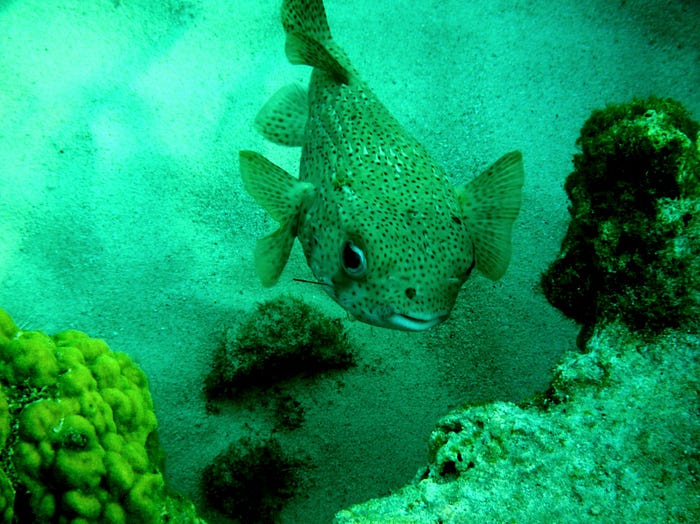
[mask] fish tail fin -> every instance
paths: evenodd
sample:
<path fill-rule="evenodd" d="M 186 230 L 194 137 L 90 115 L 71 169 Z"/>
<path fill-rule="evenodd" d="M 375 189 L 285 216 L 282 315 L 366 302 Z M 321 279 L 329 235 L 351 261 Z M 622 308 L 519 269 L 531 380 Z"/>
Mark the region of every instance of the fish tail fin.
<path fill-rule="evenodd" d="M 288 260 L 297 232 L 298 222 L 303 208 L 315 191 L 312 184 L 300 181 L 256 152 L 250 151 L 240 151 L 240 171 L 245 190 L 281 225 L 276 231 L 258 241 L 255 251 L 255 263 L 258 274 L 264 286 L 271 287 L 277 282 Z"/>
<path fill-rule="evenodd" d="M 512 227 L 521 207 L 524 175 L 521 151 L 513 151 L 503 156 L 479 176 L 464 187 L 456 189 L 457 197 L 474 243 L 476 267 L 482 274 L 493 280 L 497 280 L 505 273 L 511 257 L 511 245 Z"/>
<path fill-rule="evenodd" d="M 284 0 L 282 7 L 282 23 L 287 35 L 286 44 L 286 53 L 290 62 L 294 64 L 305 64 L 326 71 L 338 82 L 348 84 L 351 76 L 351 69 L 349 61 L 340 47 L 333 41 L 328 24 L 324 6 L 322 0 Z"/>
<path fill-rule="evenodd" d="M 332 38 L 325 11 L 324 5 L 322 0 L 284 0 L 282 7 L 282 20 L 283 26 L 287 34 L 301 33 L 309 36 L 322 43 L 329 42 Z"/>

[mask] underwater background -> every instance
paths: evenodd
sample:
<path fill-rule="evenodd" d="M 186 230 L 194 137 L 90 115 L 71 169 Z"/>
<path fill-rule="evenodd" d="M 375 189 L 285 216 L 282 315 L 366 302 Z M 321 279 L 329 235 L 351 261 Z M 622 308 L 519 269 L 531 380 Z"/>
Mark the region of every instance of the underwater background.
<path fill-rule="evenodd" d="M 0 0 L 0 303 L 22 328 L 58 332 L 72 327 L 106 340 L 112 349 L 127 352 L 148 375 L 167 463 L 166 476 L 171 488 L 200 503 L 199 479 L 202 469 L 234 440 L 278 433 L 265 393 L 227 404 L 217 414 L 206 410 L 202 387 L 223 329 L 261 301 L 289 293 L 344 321 L 359 355 L 357 368 L 293 385 L 306 419 L 301 428 L 278 435 L 284 445 L 307 455 L 313 467 L 304 470 L 304 490 L 282 509 L 283 523 L 327 523 L 340 508 L 388 493 L 409 482 L 425 463 L 428 437 L 439 417 L 461 404 L 522 400 L 548 387 L 552 368 L 563 351 L 575 349 L 578 327 L 548 304 L 538 287 L 540 275 L 557 255 L 569 218 L 563 186 L 582 124 L 595 108 L 653 94 L 680 100 L 697 121 L 700 117 L 700 3 L 693 1 L 425 1 L 325 1 L 332 33 L 377 96 L 458 183 L 465 183 L 508 150 L 523 150 L 526 178 L 522 210 L 514 230 L 513 257 L 506 277 L 495 283 L 475 275 L 466 283 L 449 320 L 426 334 L 390 331 L 352 321 L 319 287 L 291 281 L 311 275 L 297 246 L 277 287 L 262 289 L 251 257 L 255 241 L 274 226 L 243 189 L 238 172 L 238 150 L 252 148 L 295 173 L 300 151 L 268 144 L 252 128 L 256 112 L 279 87 L 291 82 L 307 83 L 310 68 L 289 65 L 284 55 L 284 34 L 279 21 L 280 1 Z"/>

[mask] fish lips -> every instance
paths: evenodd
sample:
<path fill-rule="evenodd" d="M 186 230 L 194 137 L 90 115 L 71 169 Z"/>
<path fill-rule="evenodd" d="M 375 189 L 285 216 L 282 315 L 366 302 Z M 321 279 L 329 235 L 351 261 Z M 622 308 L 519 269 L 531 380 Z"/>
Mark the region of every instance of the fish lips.
<path fill-rule="evenodd" d="M 407 331 L 423 331 L 431 328 L 442 322 L 448 317 L 448 313 L 427 314 L 419 313 L 404 314 L 402 313 L 395 313 L 384 319 L 384 326 L 395 329 Z"/>

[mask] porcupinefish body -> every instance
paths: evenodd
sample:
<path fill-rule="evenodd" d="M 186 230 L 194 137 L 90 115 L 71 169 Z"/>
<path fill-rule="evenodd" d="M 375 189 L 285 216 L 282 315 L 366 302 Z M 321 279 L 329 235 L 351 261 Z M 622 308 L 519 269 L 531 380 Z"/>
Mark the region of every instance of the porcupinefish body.
<path fill-rule="evenodd" d="M 264 286 L 274 286 L 282 272 L 297 237 L 315 277 L 332 298 L 356 318 L 373 325 L 406 330 L 423 330 L 434 326 L 449 316 L 461 286 L 475 267 L 491 280 L 501 278 L 509 264 L 512 226 L 520 208 L 523 173 L 521 152 L 510 152 L 464 187 L 454 187 L 423 147 L 394 118 L 361 79 L 341 48 L 334 42 L 328 27 L 322 0 L 284 0 L 281 17 L 287 35 L 286 52 L 290 62 L 313 66 L 308 92 L 297 85 L 284 87 L 269 100 L 255 119 L 256 127 L 266 138 L 278 144 L 303 147 L 297 179 L 256 152 L 240 151 L 240 168 L 245 189 L 279 224 L 279 229 L 258 241 L 255 251 L 256 268 Z"/>

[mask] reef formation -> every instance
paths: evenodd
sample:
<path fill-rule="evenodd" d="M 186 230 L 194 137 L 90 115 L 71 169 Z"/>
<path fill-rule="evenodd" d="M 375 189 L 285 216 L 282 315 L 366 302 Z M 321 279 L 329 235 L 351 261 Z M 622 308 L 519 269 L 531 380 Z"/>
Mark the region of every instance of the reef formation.
<path fill-rule="evenodd" d="M 700 514 L 700 504 L 697 495 L 700 466 L 700 427 L 697 416 L 700 369 L 697 356 L 700 336 L 672 333 L 642 344 L 637 335 L 618 323 L 598 328 L 586 345 L 586 353 L 566 352 L 556 370 L 551 392 L 532 403 L 520 405 L 504 402 L 465 407 L 442 418 L 430 437 L 429 465 L 411 483 L 389 497 L 371 500 L 337 513 L 335 524 L 386 523 L 398 524 L 494 522 L 626 522 L 633 514 L 637 522 L 693 522 Z"/>
<path fill-rule="evenodd" d="M 652 97 L 595 111 L 584 125 L 577 143 L 581 151 L 574 156 L 574 171 L 567 178 L 565 188 L 570 200 L 571 221 L 559 255 L 542 277 L 542 286 L 546 296 L 553 305 L 578 322 L 588 326 L 618 318 L 633 329 L 653 332 L 669 327 L 698 327 L 700 316 L 700 155 L 697 138 L 700 127 L 677 100 Z"/>

